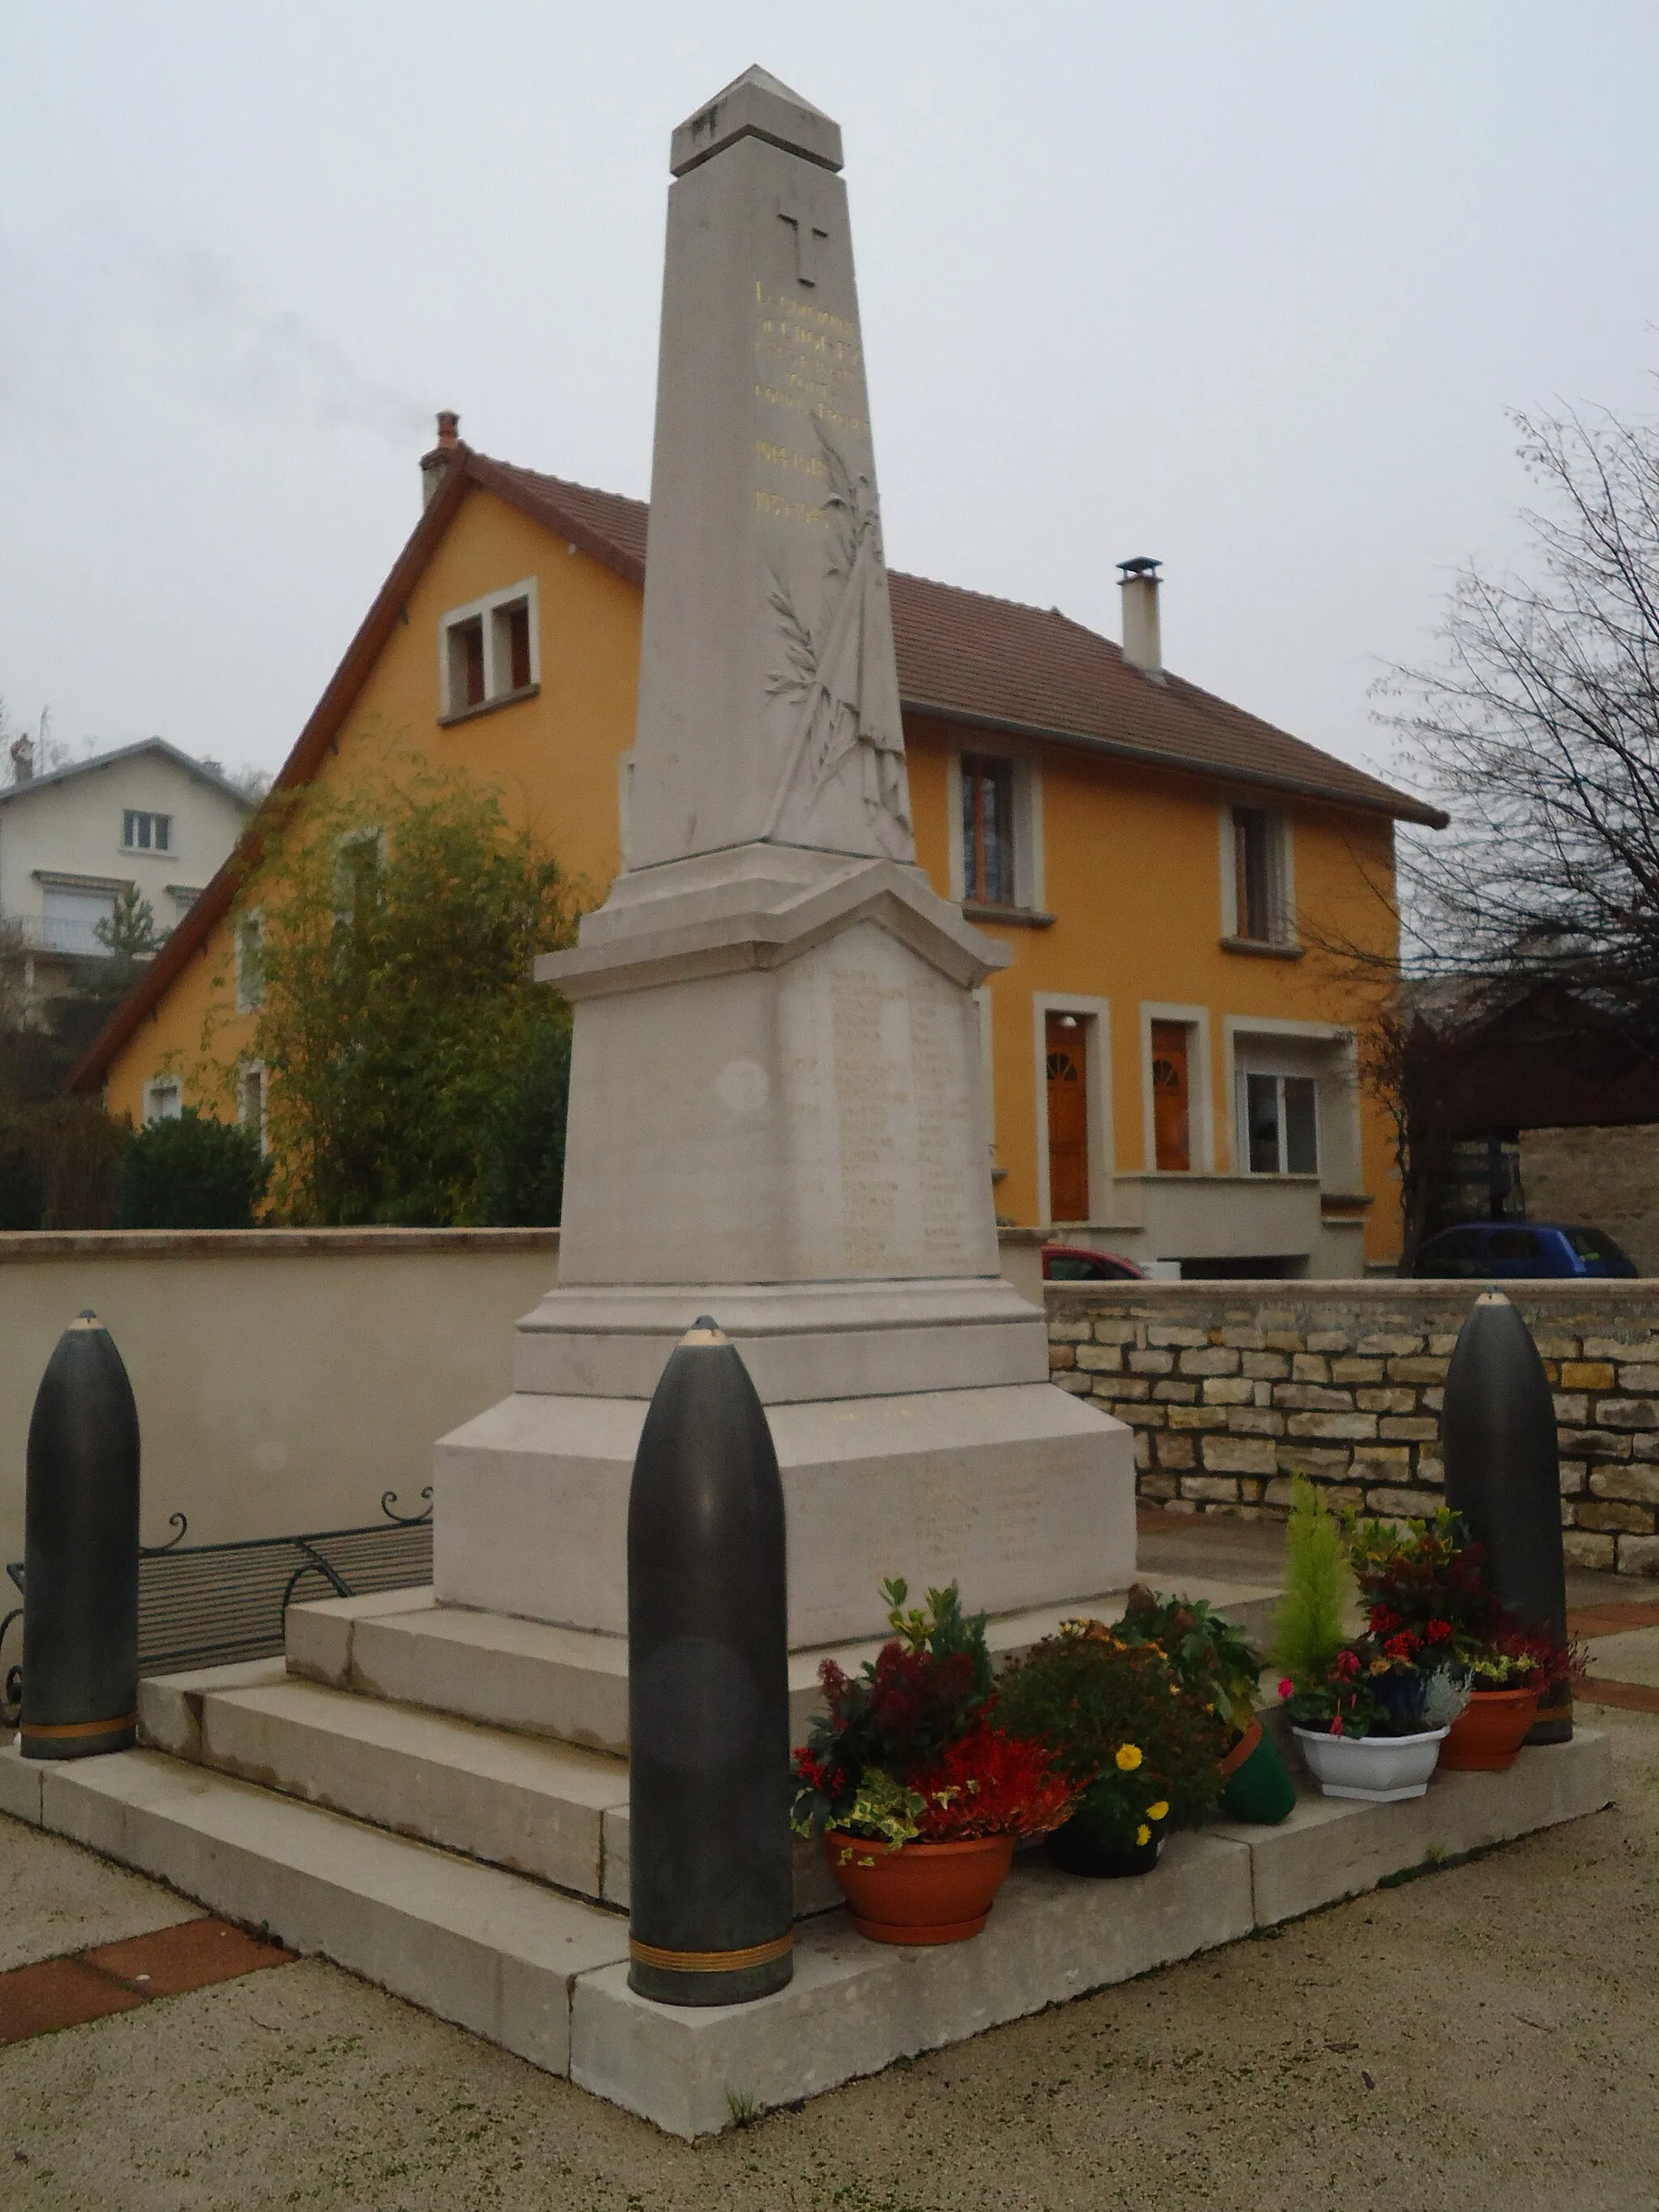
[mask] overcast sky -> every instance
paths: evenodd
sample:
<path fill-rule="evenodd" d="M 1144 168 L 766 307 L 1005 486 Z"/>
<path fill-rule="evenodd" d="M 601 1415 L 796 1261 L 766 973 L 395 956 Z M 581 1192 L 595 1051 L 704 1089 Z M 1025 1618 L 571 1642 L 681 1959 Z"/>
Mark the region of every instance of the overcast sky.
<path fill-rule="evenodd" d="M 237 2 L 0 1 L 0 690 L 15 724 L 109 744 L 160 732 L 193 752 L 274 769 L 296 735 L 418 513 L 417 458 L 443 405 L 484 453 L 636 495 L 647 490 L 669 131 L 753 60 L 842 123 L 889 552 L 894 565 L 1064 611 L 1116 636 L 1115 562 L 1144 552 L 1164 560 L 1165 659 L 1177 671 L 1346 757 L 1382 757 L 1366 692 L 1382 660 L 1423 656 L 1457 564 L 1512 562 L 1525 487 L 1506 410 L 1588 400 L 1650 414 L 1659 356 L 1659 9 L 1649 0 L 1393 0 L 1376 5 L 848 0 L 812 11 L 730 0 Z"/>

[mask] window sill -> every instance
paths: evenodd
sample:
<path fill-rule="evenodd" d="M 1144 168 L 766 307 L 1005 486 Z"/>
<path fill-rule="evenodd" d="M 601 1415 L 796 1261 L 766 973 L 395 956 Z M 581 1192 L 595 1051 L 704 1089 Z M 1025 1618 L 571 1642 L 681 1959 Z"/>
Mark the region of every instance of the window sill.
<path fill-rule="evenodd" d="M 1220 940 L 1221 950 L 1227 952 L 1273 959 L 1296 961 L 1304 957 L 1306 948 L 1301 945 L 1248 939 L 1224 935 Z"/>
<path fill-rule="evenodd" d="M 1024 908 L 964 899 L 960 905 L 964 918 L 979 922 L 989 922 L 1031 928 L 1047 928 L 1054 926 L 1057 918 L 1054 915 Z"/>
<path fill-rule="evenodd" d="M 1273 945 L 1266 938 L 1223 938 L 1220 950 L 1225 953 L 1248 953 L 1257 960 L 1299 960 L 1308 952 L 1305 945 Z"/>
<path fill-rule="evenodd" d="M 1328 1212 L 1363 1211 L 1376 1203 L 1374 1194 L 1368 1193 L 1340 1193 L 1326 1192 L 1322 1194 L 1322 1208 Z"/>
<path fill-rule="evenodd" d="M 445 728 L 473 720 L 501 708 L 532 699 L 538 696 L 540 684 L 532 684 L 451 714 L 442 714 L 437 718 L 437 726 Z"/>

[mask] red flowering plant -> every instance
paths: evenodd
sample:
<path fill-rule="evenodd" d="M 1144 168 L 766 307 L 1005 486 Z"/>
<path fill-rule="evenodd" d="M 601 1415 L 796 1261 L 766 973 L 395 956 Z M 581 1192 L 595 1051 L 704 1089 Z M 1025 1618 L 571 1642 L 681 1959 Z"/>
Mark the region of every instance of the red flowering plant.
<path fill-rule="evenodd" d="M 1400 1526 L 1376 1520 L 1355 1525 L 1349 1530 L 1356 1581 L 1368 1607 L 1368 1626 L 1384 1654 L 1410 1660 L 1422 1671 L 1442 1666 L 1474 1690 L 1546 1687 L 1582 1674 L 1584 1661 L 1577 1647 L 1519 1623 L 1504 1609 L 1492 1588 L 1484 1547 L 1471 1540 L 1462 1516 L 1443 1509 L 1431 1518 Z"/>
<path fill-rule="evenodd" d="M 1045 1746 L 997 1725 L 993 1670 L 985 1637 L 985 1614 L 964 1618 L 957 1586 L 928 1592 L 927 1607 L 904 1610 L 908 1588 L 897 1579 L 883 1584 L 893 1635 L 854 1677 L 828 1659 L 818 1670 L 826 1706 L 794 1757 L 793 1827 L 804 1836 L 824 1827 L 898 1849 L 909 1840 L 950 1841 L 994 1835 L 1037 1836 L 1059 1825 L 1071 1811 L 1075 1793 Z"/>

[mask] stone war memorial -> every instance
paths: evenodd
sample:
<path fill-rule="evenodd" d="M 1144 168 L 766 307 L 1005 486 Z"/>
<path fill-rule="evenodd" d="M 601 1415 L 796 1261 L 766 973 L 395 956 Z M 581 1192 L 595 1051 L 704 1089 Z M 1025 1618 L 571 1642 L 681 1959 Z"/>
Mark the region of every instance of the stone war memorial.
<path fill-rule="evenodd" d="M 989 1915 L 909 1944 L 874 1910 L 853 1924 L 820 1838 L 788 1840 L 755 1759 L 749 1774 L 775 1845 L 756 1930 L 699 1954 L 675 1916 L 693 1861 L 719 1899 L 718 1796 L 688 1782 L 670 1732 L 638 1743 L 638 1893 L 630 1815 L 629 1552 L 629 1498 L 651 1402 L 672 1356 L 734 1378 L 770 1522 L 727 1540 L 727 1614 L 753 1580 L 755 1668 L 770 1668 L 764 1765 L 818 1723 L 824 1660 L 855 1675 L 887 1632 L 890 1577 L 988 1614 L 984 1679 L 1079 1614 L 1108 1623 L 1139 1604 L 1130 1431 L 1050 1381 L 1046 1322 L 999 1273 L 975 989 L 1003 957 L 917 866 L 912 831 L 872 435 L 838 125 L 755 68 L 673 132 L 637 734 L 621 877 L 543 975 L 575 1008 L 560 1282 L 518 1326 L 513 1395 L 436 1443 L 433 1587 L 289 1606 L 281 1656 L 138 1682 L 138 1748 L 80 1758 L 46 1742 L 0 1751 L 0 1809 L 90 1845 L 293 1949 L 316 1953 L 687 2138 L 1369 1889 L 1386 1877 L 1590 1811 L 1609 1798 L 1607 1741 L 1582 1729 L 1494 1770 L 1319 1796 L 1297 1763 L 1294 1808 L 1136 1838 L 1142 1880 L 1087 1880 L 1040 1849 L 1019 1853 Z M 1509 1508 L 1481 1413 L 1463 1438 L 1471 1487 L 1500 1535 Z M 1190 1578 L 1181 1586 L 1259 1638 L 1275 1593 Z M 702 1960 L 750 1977 L 748 2002 L 668 2001 Z M 665 1449 L 652 1475 L 696 1545 L 698 1501 Z M 665 1711 L 685 1618 L 648 1647 Z M 31 1553 L 30 1579 L 71 1588 L 75 1561 Z M 65 1707 L 40 1726 L 84 1730 L 104 1717 Z M 651 1571 L 672 1592 L 673 1544 L 657 1541 Z M 629 1906 L 665 1931 L 630 1945 Z M 677 1863 L 673 1823 L 703 1823 Z"/>
<path fill-rule="evenodd" d="M 1132 1438 L 1124 1428 L 1050 1386 L 1044 1319 L 1000 1276 L 974 988 L 1004 956 L 931 888 L 915 859 L 871 425 L 838 126 L 756 70 L 674 134 L 629 866 L 572 951 L 544 958 L 540 970 L 575 1003 L 560 1284 L 519 1329 L 514 1396 L 439 1447 L 434 1545 L 437 1598 L 617 1637 L 625 1630 L 623 1534 L 629 1476 L 647 1403 L 674 1341 L 705 1309 L 738 1344 L 772 1423 L 788 1506 L 790 1642 L 799 1649 L 880 1632 L 884 1575 L 924 1588 L 958 1577 L 994 1614 L 1091 1598 L 1123 1585 L 1133 1567 Z"/>

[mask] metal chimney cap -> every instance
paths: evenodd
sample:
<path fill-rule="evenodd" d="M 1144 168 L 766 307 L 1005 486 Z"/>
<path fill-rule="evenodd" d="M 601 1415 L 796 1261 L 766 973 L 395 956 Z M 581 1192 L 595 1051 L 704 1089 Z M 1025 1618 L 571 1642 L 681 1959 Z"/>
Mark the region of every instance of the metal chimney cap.
<path fill-rule="evenodd" d="M 1132 577 L 1151 576 L 1155 579 L 1161 564 L 1160 560 L 1147 556 L 1137 556 L 1120 562 L 1116 565 L 1126 580 Z"/>

